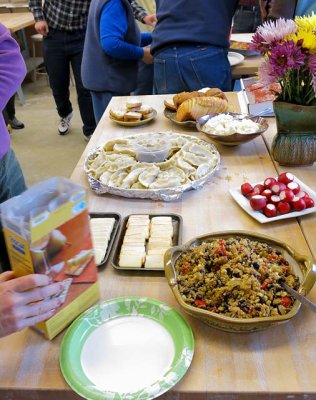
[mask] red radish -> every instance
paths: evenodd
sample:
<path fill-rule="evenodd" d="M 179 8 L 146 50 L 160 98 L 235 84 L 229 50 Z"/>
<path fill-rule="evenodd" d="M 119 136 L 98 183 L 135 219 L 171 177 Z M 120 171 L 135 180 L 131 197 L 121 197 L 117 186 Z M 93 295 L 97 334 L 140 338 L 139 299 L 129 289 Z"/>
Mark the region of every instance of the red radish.
<path fill-rule="evenodd" d="M 253 192 L 251 192 L 245 196 L 247 197 L 247 198 L 249 201 L 252 196 L 258 194 L 256 193 L 252 191 Z"/>
<path fill-rule="evenodd" d="M 300 191 L 296 196 L 299 198 L 301 198 L 310 197 L 308 193 L 304 191 Z"/>
<path fill-rule="evenodd" d="M 270 189 L 266 189 L 260 194 L 264 196 L 269 200 L 270 199 L 272 195 L 272 191 Z"/>
<path fill-rule="evenodd" d="M 265 215 L 270 218 L 276 216 L 277 213 L 277 209 L 275 205 L 270 203 L 266 205 L 263 210 L 264 215 Z"/>
<path fill-rule="evenodd" d="M 306 208 L 310 208 L 314 206 L 314 201 L 313 199 L 309 197 L 305 197 L 303 200 L 305 201 L 306 207 Z"/>
<path fill-rule="evenodd" d="M 292 190 L 295 195 L 299 193 L 300 191 L 300 187 L 298 183 L 293 181 L 289 183 L 288 182 L 287 187 L 288 189 Z"/>
<path fill-rule="evenodd" d="M 281 214 L 285 214 L 289 212 L 290 212 L 291 208 L 290 204 L 284 201 L 280 201 L 277 206 L 277 211 Z"/>
<path fill-rule="evenodd" d="M 246 196 L 246 195 L 250 194 L 253 190 L 253 189 L 252 185 L 248 182 L 241 184 L 241 190 L 242 194 Z"/>
<path fill-rule="evenodd" d="M 250 198 L 250 203 L 251 207 L 255 210 L 261 210 L 266 206 L 267 202 L 267 198 L 261 195 L 255 195 Z"/>
<path fill-rule="evenodd" d="M 272 195 L 270 199 L 270 202 L 275 205 L 276 205 L 281 201 L 279 196 L 275 195 Z"/>
<path fill-rule="evenodd" d="M 278 181 L 283 183 L 286 184 L 290 183 L 290 182 L 294 181 L 294 178 L 293 174 L 286 172 L 282 173 L 278 176 Z"/>
<path fill-rule="evenodd" d="M 264 186 L 262 184 L 258 184 L 254 186 L 253 191 L 254 192 L 257 194 L 261 194 L 264 189 Z"/>
<path fill-rule="evenodd" d="M 288 189 L 284 189 L 286 190 L 282 190 L 279 195 L 281 201 L 285 201 L 288 202 L 292 201 L 295 196 L 292 190 Z"/>
<path fill-rule="evenodd" d="M 279 194 L 281 191 L 286 189 L 286 185 L 285 184 L 281 182 L 276 182 L 278 183 L 273 184 L 270 189 L 271 189 L 271 190 L 274 194 L 279 195 Z"/>
<path fill-rule="evenodd" d="M 275 178 L 271 177 L 269 177 L 265 179 L 264 182 L 264 187 L 268 189 L 270 189 L 271 186 L 277 182 Z"/>
<path fill-rule="evenodd" d="M 291 204 L 293 209 L 293 210 L 297 211 L 301 211 L 305 209 L 306 208 L 306 204 L 303 198 L 294 197 L 294 198 Z"/>

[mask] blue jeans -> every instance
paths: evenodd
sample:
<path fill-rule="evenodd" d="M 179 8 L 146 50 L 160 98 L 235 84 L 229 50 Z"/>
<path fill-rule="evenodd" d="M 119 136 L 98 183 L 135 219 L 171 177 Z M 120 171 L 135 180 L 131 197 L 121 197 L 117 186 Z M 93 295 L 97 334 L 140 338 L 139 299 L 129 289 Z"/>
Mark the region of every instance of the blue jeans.
<path fill-rule="evenodd" d="M 50 28 L 48 35 L 43 39 L 43 55 L 46 69 L 48 73 L 50 85 L 53 93 L 58 113 L 61 118 L 65 117 L 72 112 L 72 105 L 70 101 L 70 94 L 69 90 L 70 78 L 70 64 L 73 71 L 75 82 L 80 113 L 83 124 L 83 133 L 87 136 L 93 134 L 96 126 L 93 111 L 93 107 L 90 92 L 84 88 L 81 78 L 81 66 L 83 49 L 85 34 L 85 30 L 72 32 L 61 31 Z"/>
<path fill-rule="evenodd" d="M 167 94 L 198 90 L 204 87 L 217 87 L 224 91 L 230 91 L 232 87 L 231 70 L 227 55 L 227 49 L 215 46 L 189 45 L 188 46 L 172 47 L 166 48 L 158 52 L 154 57 L 154 93 L 159 94 Z"/>
<path fill-rule="evenodd" d="M 26 190 L 26 186 L 21 168 L 13 150 L 10 148 L 4 157 L 0 161 L 0 204 L 9 199 L 20 194 Z M 3 270 L 10 269 L 10 266 L 6 249 L 4 238 L 2 231 L 1 218 L 0 221 L 0 271 Z M 0 214 L 1 217 L 1 211 Z"/>
<path fill-rule="evenodd" d="M 93 105 L 94 114 L 96 122 L 98 124 L 104 112 L 113 96 L 127 96 L 130 94 L 128 93 L 116 93 L 108 91 L 101 92 L 91 91 L 91 94 Z"/>

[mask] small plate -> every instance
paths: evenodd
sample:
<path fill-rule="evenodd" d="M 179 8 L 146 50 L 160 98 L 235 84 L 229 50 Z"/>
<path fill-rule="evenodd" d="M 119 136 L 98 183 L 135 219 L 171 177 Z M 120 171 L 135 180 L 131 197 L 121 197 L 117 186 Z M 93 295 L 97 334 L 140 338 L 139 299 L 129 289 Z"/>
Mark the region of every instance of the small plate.
<path fill-rule="evenodd" d="M 243 62 L 244 60 L 244 56 L 242 54 L 234 52 L 228 52 L 228 59 L 231 66 L 234 66 L 239 64 Z"/>
<path fill-rule="evenodd" d="M 88 310 L 76 319 L 67 331 L 61 344 L 59 357 L 62 374 L 71 388 L 82 397 L 89 400 L 114 399 L 138 399 L 147 400 L 160 396 L 180 381 L 190 366 L 194 351 L 194 338 L 191 328 L 184 318 L 175 310 L 166 304 L 154 299 L 133 296 L 113 299 L 98 304 Z"/>
<path fill-rule="evenodd" d="M 185 121 L 181 122 L 176 120 L 176 111 L 173 111 L 169 109 L 165 108 L 164 111 L 164 116 L 176 124 L 181 126 L 194 127 L 196 130 L 196 121 L 192 120 Z"/>
<path fill-rule="evenodd" d="M 154 109 L 153 108 L 152 115 L 152 116 L 146 119 L 135 122 L 129 122 L 117 120 L 113 118 L 109 115 L 110 120 L 111 120 L 116 123 L 123 126 L 129 126 L 131 127 L 144 125 L 153 120 L 157 115 L 157 111 Z"/>
<path fill-rule="evenodd" d="M 143 267 L 139 268 L 135 267 L 136 268 L 130 267 L 119 267 L 119 260 L 121 248 L 124 238 L 126 232 L 128 219 L 130 215 L 129 215 L 124 218 L 122 223 L 122 227 L 117 240 L 114 253 L 113 254 L 112 265 L 116 270 L 141 271 L 145 272 L 148 271 L 164 271 L 164 268 L 147 268 Z M 160 217 L 164 216 L 173 218 L 172 219 L 173 233 L 172 246 L 176 246 L 181 244 L 182 240 L 182 222 L 183 224 L 182 217 L 179 215 L 170 213 L 168 214 L 148 214 L 150 221 L 154 217 Z"/>
<path fill-rule="evenodd" d="M 279 220 L 290 218 L 298 217 L 315 212 L 316 210 L 316 206 L 306 209 L 302 211 L 295 211 L 269 218 L 259 211 L 256 211 L 251 208 L 249 200 L 241 193 L 240 187 L 236 188 L 230 189 L 230 193 L 234 199 L 239 205 L 242 208 L 251 216 L 255 219 L 261 223 L 266 223 L 274 221 Z M 303 191 L 307 192 L 314 201 L 316 205 L 316 194 L 311 188 L 295 177 L 294 181 L 299 184 L 302 190 Z M 261 184 L 263 182 L 258 182 Z"/>

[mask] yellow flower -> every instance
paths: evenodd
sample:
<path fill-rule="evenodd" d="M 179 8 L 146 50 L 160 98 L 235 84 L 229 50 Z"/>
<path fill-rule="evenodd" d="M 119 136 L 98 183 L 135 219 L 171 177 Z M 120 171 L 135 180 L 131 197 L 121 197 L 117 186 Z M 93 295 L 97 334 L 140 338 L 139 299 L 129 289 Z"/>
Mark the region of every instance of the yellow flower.
<path fill-rule="evenodd" d="M 303 47 L 308 49 L 312 53 L 316 53 L 316 14 L 313 12 L 311 15 L 302 17 L 296 17 L 295 22 L 297 26 L 297 30 L 295 34 L 290 35 L 286 37 L 286 40 L 293 40 L 295 44 L 300 40 L 303 39 Z"/>

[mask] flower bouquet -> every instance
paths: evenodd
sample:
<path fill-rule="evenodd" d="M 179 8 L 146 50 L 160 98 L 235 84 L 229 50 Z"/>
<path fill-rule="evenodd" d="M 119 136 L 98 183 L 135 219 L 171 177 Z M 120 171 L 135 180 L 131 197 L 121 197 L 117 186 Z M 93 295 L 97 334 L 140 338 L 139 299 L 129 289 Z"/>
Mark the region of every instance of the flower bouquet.
<path fill-rule="evenodd" d="M 259 26 L 252 40 L 251 48 L 260 52 L 265 58 L 265 60 L 259 69 L 259 77 L 262 83 L 266 85 L 276 82 L 280 83 L 280 92 L 276 92 L 276 100 L 291 103 L 303 105 L 316 105 L 316 14 L 312 13 L 310 16 L 296 17 L 294 21 L 281 19 L 274 21 L 266 22 Z"/>
<path fill-rule="evenodd" d="M 310 16 L 296 17 L 294 21 L 281 19 L 271 22 L 266 22 L 258 28 L 252 39 L 251 48 L 259 51 L 264 56 L 264 60 L 259 70 L 259 77 L 262 84 L 269 86 L 276 81 L 279 85 L 279 90 L 274 90 L 275 98 L 273 104 L 277 127 L 277 134 L 273 140 L 271 152 L 275 160 L 284 165 L 309 165 L 316 161 L 316 14 L 312 13 Z"/>

